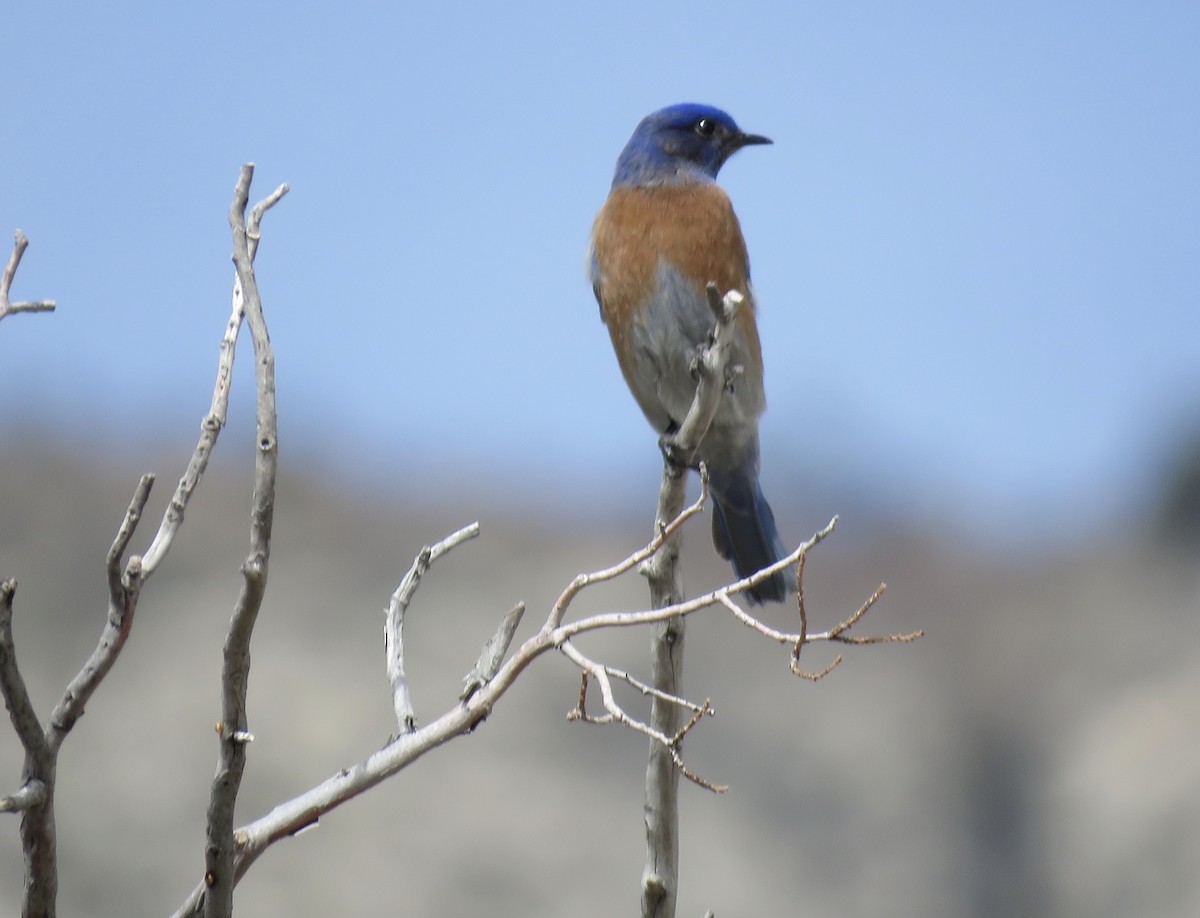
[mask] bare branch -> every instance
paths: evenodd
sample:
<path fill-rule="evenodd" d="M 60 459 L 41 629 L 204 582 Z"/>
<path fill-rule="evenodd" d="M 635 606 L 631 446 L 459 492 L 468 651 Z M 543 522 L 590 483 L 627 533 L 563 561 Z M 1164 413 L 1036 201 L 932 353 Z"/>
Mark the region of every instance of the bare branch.
<path fill-rule="evenodd" d="M 239 273 L 233 314 L 226 328 L 211 412 L 203 422 L 200 442 L 145 556 L 131 556 L 122 571 L 122 560 L 146 506 L 155 476 L 143 475 L 105 559 L 109 596 L 106 620 L 97 645 L 77 675 L 68 684 L 45 729 L 41 729 L 16 666 L 11 633 L 12 595 L 16 582 L 6 581 L 0 590 L 0 687 L 26 752 L 23 788 L 0 801 L 4 811 L 25 811 L 21 824 L 22 846 L 26 860 L 25 914 L 53 914 L 57 888 L 56 830 L 54 816 L 54 777 L 58 751 L 91 697 L 114 664 L 130 634 L 141 588 L 163 559 L 182 522 L 184 510 L 201 476 L 226 416 L 235 342 L 243 317 L 242 278 Z M 0 317 L 18 311 L 43 311 L 55 308 L 53 303 L 9 303 L 9 290 L 29 240 L 18 230 L 15 247 L 0 280 Z M 245 263 L 245 250 L 256 245 L 261 215 L 287 191 L 284 185 L 252 211 L 251 217 L 253 241 L 245 240 L 239 266 Z M 269 537 L 270 514 L 256 504 L 255 533 Z M 252 737 L 241 726 L 228 733 L 230 744 L 241 747 Z M 247 582 L 265 577 L 265 564 L 247 563 Z M 251 322 L 257 344 L 266 339 L 265 325 L 255 321 L 253 304 Z M 274 454 L 273 438 L 259 437 L 260 454 Z M 260 594 L 262 590 L 252 587 L 245 595 Z M 257 305 L 256 289 L 248 300 Z M 273 384 L 269 398 L 273 414 Z"/>
<path fill-rule="evenodd" d="M 144 556 L 131 556 L 122 574 L 119 564 L 140 520 L 155 479 L 153 475 L 145 475 L 141 479 L 106 558 L 106 569 L 110 594 L 106 623 L 96 648 L 67 688 L 52 714 L 47 735 L 52 748 L 56 751 L 85 708 L 91 696 L 115 663 L 130 633 L 141 588 L 162 561 L 182 523 L 184 511 L 204 471 L 226 417 L 236 337 L 242 320 L 242 310 L 239 304 L 227 325 L 225 338 L 222 343 L 212 409 L 202 424 L 200 441 L 168 507 L 158 530 Z M 274 199 L 281 197 L 283 192 L 277 190 Z"/>
<path fill-rule="evenodd" d="M 272 533 L 278 453 L 274 358 L 253 266 L 252 249 L 256 247 L 245 221 L 249 191 L 254 169 L 253 164 L 243 165 L 229 214 L 233 240 L 233 259 L 237 270 L 236 301 L 239 288 L 255 352 L 256 404 L 256 438 L 255 471 L 251 513 L 251 549 L 242 567 L 243 581 L 224 645 L 222 672 L 222 710 L 218 762 L 210 797 L 205 858 L 205 915 L 210 917 L 232 915 L 232 896 L 235 883 L 233 821 L 234 809 L 244 769 L 249 732 L 246 715 L 246 696 L 250 665 L 250 641 L 266 588 Z M 286 192 L 284 186 L 253 211 L 259 216 Z"/>
<path fill-rule="evenodd" d="M 27 754 L 36 757 L 44 755 L 46 750 L 46 739 L 23 678 L 18 667 L 12 625 L 13 605 L 17 582 L 11 578 L 0 583 L 0 694 L 3 698 L 15 731 Z"/>
<path fill-rule="evenodd" d="M 393 706 L 400 734 L 411 733 L 416 727 L 416 718 L 404 664 L 404 623 L 406 610 L 420 584 L 421 579 L 434 561 L 464 542 L 478 536 L 480 529 L 478 522 L 474 522 L 433 545 L 422 548 L 393 594 L 385 614 L 384 640 L 387 676 L 392 689 Z"/>
<path fill-rule="evenodd" d="M 557 599 L 545 626 L 553 628 L 560 625 L 571 602 L 585 587 L 617 578 L 651 558 L 687 521 L 702 510 L 708 495 L 707 480 L 703 477 L 701 494 L 694 503 L 677 514 L 664 525 L 656 527 L 656 535 L 648 544 L 616 564 L 599 570 L 577 575 Z"/>
<path fill-rule="evenodd" d="M 153 540 L 143 556 L 142 563 L 145 578 L 149 577 L 162 561 L 182 524 L 185 510 L 204 473 L 220 433 L 226 423 L 237 340 L 245 315 L 244 297 L 240 275 L 235 275 L 232 299 L 232 309 L 220 346 L 218 365 L 212 400 L 208 414 L 202 419 L 200 438 L 183 476 L 179 482 Z M 289 187 L 284 183 L 252 210 L 246 233 L 251 259 L 256 251 L 260 237 L 260 224 L 264 213 L 287 193 Z"/>
<path fill-rule="evenodd" d="M 49 312 L 57 308 L 54 300 L 10 302 L 10 292 L 12 283 L 25 251 L 29 244 L 28 239 L 21 230 L 17 229 L 14 235 L 14 247 L 2 275 L 0 275 L 0 320 L 12 314 L 24 312 Z"/>
<path fill-rule="evenodd" d="M 690 408 L 678 431 L 662 441 L 665 462 L 656 517 L 656 528 L 665 528 L 666 522 L 678 516 L 684 499 L 685 471 L 715 416 L 731 374 L 738 372 L 729 363 L 735 331 L 734 321 L 745 297 L 731 289 L 722 298 L 715 283 L 708 283 L 705 296 L 716 321 L 710 341 L 693 362 L 698 385 Z M 641 915 L 645 918 L 673 918 L 678 888 L 679 839 L 678 834 L 678 777 L 683 771 L 677 748 L 651 743 L 647 768 L 644 806 L 646 833 L 646 856 L 642 877 Z M 653 686 L 669 695 L 679 695 L 684 651 L 684 620 L 682 616 L 654 626 L 651 671 Z M 683 598 L 677 539 L 664 543 L 641 568 L 648 580 L 653 609 L 679 605 Z M 658 734 L 673 735 L 679 730 L 679 707 L 658 697 L 652 700 L 650 725 Z"/>
<path fill-rule="evenodd" d="M 845 633 L 869 611 L 883 594 L 887 585 L 881 584 L 868 599 L 850 616 L 826 632 L 810 634 L 805 603 L 803 571 L 807 552 L 800 554 L 795 563 L 797 567 L 797 605 L 801 627 L 798 633 L 781 632 L 767 625 L 741 608 L 728 596 L 719 596 L 718 601 L 738 620 L 757 632 L 775 641 L 793 646 L 791 669 L 797 676 L 814 681 L 821 679 L 842 662 L 843 658 L 840 654 L 824 669 L 814 672 L 803 670 L 799 667 L 799 656 L 804 644 L 816 641 L 832 641 L 847 644 L 863 645 L 867 644 L 911 642 L 924 636 L 924 630 L 876 636 L 850 636 Z M 836 516 L 818 536 L 823 537 L 831 531 L 836 521 Z"/>
<path fill-rule="evenodd" d="M 136 606 L 144 580 L 141 559 L 135 556 L 130 559 L 123 574 L 119 570 L 120 560 L 148 499 L 154 479 L 153 475 L 146 475 L 140 480 L 106 557 L 106 570 L 110 592 L 106 620 L 97 644 L 88 659 L 68 685 L 51 715 L 47 736 L 52 749 L 56 752 L 83 712 L 91 697 L 115 664 L 131 632 Z"/>
<path fill-rule="evenodd" d="M 678 465 L 687 467 L 712 422 L 731 378 L 741 372 L 740 368 L 729 364 L 732 345 L 736 335 L 735 320 L 745 298 L 738 290 L 730 290 L 722 297 L 715 283 L 710 282 L 706 288 L 706 297 L 716 321 L 709 343 L 697 356 L 692 365 L 697 377 L 697 389 L 688 413 L 675 434 L 665 440 L 665 449 L 669 459 Z"/>
<path fill-rule="evenodd" d="M 471 732 L 482 722 L 525 669 L 545 652 L 557 649 L 578 665 L 585 676 L 610 689 L 615 678 L 671 708 L 692 712 L 688 721 L 676 724 L 669 732 L 658 729 L 653 722 L 626 725 L 652 738 L 652 745 L 660 747 L 672 773 L 680 774 L 713 791 L 722 790 L 690 771 L 682 761 L 681 739 L 706 716 L 714 713 L 710 703 L 694 704 L 678 693 L 647 685 L 615 668 L 588 659 L 570 642 L 573 637 L 597 630 L 674 622 L 714 604 L 729 608 L 732 598 L 761 581 L 757 574 L 686 601 L 643 611 L 597 613 L 572 622 L 560 623 L 571 599 L 564 594 L 552 607 L 543 626 L 500 665 L 491 679 L 482 681 L 455 706 L 430 723 L 399 736 L 384 747 L 236 831 L 235 879 L 240 879 L 258 857 L 275 842 L 315 825 L 321 816 L 388 779 L 420 757 L 456 737 Z M 614 567 L 629 571 L 661 541 L 662 533 L 675 532 L 673 519 L 650 542 L 617 565 L 581 577 L 600 583 Z M 793 566 L 833 531 L 836 518 L 785 558 L 761 574 L 768 577 L 777 569 Z M 196 887 L 176 915 L 199 915 L 208 891 L 203 883 Z M 625 721 L 606 707 L 606 714 L 596 718 L 586 713 L 586 686 L 581 682 L 580 713 L 573 718 L 597 723 Z M 767 635 L 783 644 L 792 644 L 798 636 L 779 632 Z"/>
<path fill-rule="evenodd" d="M 470 732 L 483 721 L 523 671 L 536 659 L 567 639 L 566 626 L 555 628 L 550 624 L 555 615 L 561 617 L 560 603 L 556 603 L 542 628 L 501 665 L 492 678 L 480 686 L 453 708 L 431 723 L 395 738 L 387 746 L 274 809 L 236 832 L 235 883 L 269 846 L 316 824 L 322 815 L 372 788 L 392 776 L 423 755 L 456 737 Z M 210 877 L 206 876 L 176 911 L 176 916 L 194 916 L 202 913 L 208 896 Z M 630 570 L 647 551 L 644 547 L 621 563 L 624 570 Z M 419 580 L 420 565 L 415 565 Z"/>
<path fill-rule="evenodd" d="M 25 882 L 22 912 L 27 915 L 52 915 L 57 894 L 57 848 L 53 801 L 55 761 L 55 751 L 41 727 L 17 665 L 12 627 L 13 603 L 17 582 L 11 579 L 0 582 L 0 690 L 15 730 L 25 750 L 21 789 L 0 801 L 0 812 L 22 812 L 19 828 L 24 862 Z"/>
<path fill-rule="evenodd" d="M 606 664 L 602 664 L 610 677 L 623 681 L 647 697 L 658 697 L 696 713 L 706 713 L 710 715 L 715 715 L 715 710 L 707 702 L 703 705 L 698 705 L 683 697 L 670 695 L 640 681 L 627 672 Z M 583 681 L 586 685 L 587 671 L 583 672 Z"/>
<path fill-rule="evenodd" d="M 848 643 L 873 643 L 880 642 L 889 638 L 841 638 L 842 634 L 860 620 L 882 595 L 886 588 L 886 584 L 881 583 L 870 597 L 848 618 L 829 631 L 829 640 L 843 640 Z"/>
<path fill-rule="evenodd" d="M 262 219 L 266 211 L 275 206 L 290 190 L 288 183 L 282 183 L 270 194 L 251 209 L 246 229 L 249 246 L 249 254 L 251 261 L 255 257 L 261 237 L 260 228 Z"/>
<path fill-rule="evenodd" d="M 798 657 L 794 656 L 791 663 L 792 672 L 799 677 L 814 682 L 818 681 L 822 679 L 843 662 L 843 654 L 838 654 L 824 669 L 814 672 L 801 669 L 798 664 Z"/>
<path fill-rule="evenodd" d="M 729 596 L 721 596 L 718 601 L 725 608 L 739 621 L 748 627 L 769 638 L 783 644 L 795 644 L 797 635 L 779 631 L 773 628 L 756 618 L 741 607 Z"/>
<path fill-rule="evenodd" d="M 634 627 L 658 623 L 677 617 L 689 615 L 720 602 L 722 597 L 732 597 L 748 590 L 775 572 L 796 565 L 799 558 L 832 533 L 838 517 L 834 517 L 826 527 L 801 544 L 791 553 L 774 564 L 755 574 L 696 597 L 667 606 L 634 612 L 616 612 L 598 613 L 560 626 L 551 632 L 567 640 L 588 631 L 618 627 Z"/>
<path fill-rule="evenodd" d="M 697 706 L 683 698 L 671 695 L 641 683 L 624 673 L 592 660 L 581 653 L 569 642 L 565 642 L 559 649 L 584 672 L 577 708 L 567 714 L 568 719 L 594 724 L 619 723 L 647 736 L 669 756 L 678 772 L 697 785 L 716 793 L 728 791 L 728 785 L 717 785 L 707 781 L 688 769 L 683 760 L 680 750 L 682 739 L 706 715 L 715 713 L 707 701 L 701 706 Z M 672 735 L 667 735 L 627 713 L 614 699 L 610 677 L 620 678 L 639 688 L 658 701 L 694 711 L 692 718 Z M 606 715 L 596 717 L 586 713 L 586 687 L 589 674 L 600 686 Z"/>
<path fill-rule="evenodd" d="M 106 556 L 106 569 L 109 578 L 110 592 L 117 593 L 121 584 L 121 574 L 120 563 L 139 522 L 156 478 L 153 474 L 144 474 L 140 480 L 133 497 Z"/>

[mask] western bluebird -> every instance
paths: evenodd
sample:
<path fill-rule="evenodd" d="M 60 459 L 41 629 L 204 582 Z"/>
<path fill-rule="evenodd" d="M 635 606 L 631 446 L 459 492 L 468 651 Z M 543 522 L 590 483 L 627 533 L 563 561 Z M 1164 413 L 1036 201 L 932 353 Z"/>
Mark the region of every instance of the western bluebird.
<path fill-rule="evenodd" d="M 786 554 L 759 482 L 758 420 L 765 409 L 761 347 L 756 324 L 746 245 L 728 195 L 714 182 L 722 165 L 743 146 L 772 143 L 767 137 L 742 132 L 727 113 L 709 106 L 682 103 L 652 113 L 640 122 L 617 160 L 610 194 L 594 221 L 588 261 L 589 274 L 625 380 L 650 424 L 664 436 L 677 430 L 693 401 L 696 385 L 690 366 L 698 348 L 706 344 L 714 322 L 704 289 L 714 281 L 722 295 L 733 288 L 747 297 L 736 317 L 731 363 L 743 367 L 731 390 L 724 393 L 713 421 L 695 456 L 707 466 L 714 503 L 712 531 L 716 551 L 731 562 L 739 578 L 755 573 Z M 752 602 L 781 601 L 787 593 L 788 579 L 780 572 L 748 593 Z"/>

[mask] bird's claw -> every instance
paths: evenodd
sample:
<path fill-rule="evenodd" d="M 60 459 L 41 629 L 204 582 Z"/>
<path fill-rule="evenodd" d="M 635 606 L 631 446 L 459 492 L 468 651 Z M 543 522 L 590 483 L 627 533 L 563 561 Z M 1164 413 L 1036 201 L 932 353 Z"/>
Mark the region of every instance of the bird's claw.
<path fill-rule="evenodd" d="M 733 393 L 735 389 L 735 384 L 738 378 L 744 373 L 744 366 L 739 364 L 733 365 L 727 367 L 725 372 L 724 389 L 725 393 Z"/>
<path fill-rule="evenodd" d="M 674 438 L 672 433 L 662 435 L 659 439 L 659 447 L 665 462 L 675 470 L 681 473 L 688 468 L 688 457 L 686 453 Z"/>

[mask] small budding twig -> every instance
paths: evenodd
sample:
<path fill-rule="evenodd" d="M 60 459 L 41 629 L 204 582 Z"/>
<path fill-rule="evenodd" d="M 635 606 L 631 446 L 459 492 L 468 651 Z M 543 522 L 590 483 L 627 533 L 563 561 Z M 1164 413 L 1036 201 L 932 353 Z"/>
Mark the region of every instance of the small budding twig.
<path fill-rule="evenodd" d="M 905 643 L 914 641 L 924 636 L 923 630 L 906 633 L 897 633 L 875 636 L 851 636 L 844 634 L 871 609 L 886 590 L 886 584 L 881 583 L 867 600 L 846 619 L 827 631 L 815 634 L 808 634 L 808 621 L 805 607 L 802 576 L 804 564 L 804 555 L 797 561 L 797 603 L 801 626 L 800 634 L 796 635 L 791 662 L 792 673 L 813 682 L 822 679 L 843 661 L 843 654 L 838 654 L 830 664 L 822 670 L 815 672 L 800 669 L 799 659 L 802 648 L 807 643 L 821 640 L 858 645 L 888 643 Z"/>
<path fill-rule="evenodd" d="M 708 699 L 699 706 L 681 697 L 671 695 L 648 686 L 620 671 L 589 659 L 568 643 L 560 649 L 583 670 L 577 706 L 567 714 L 567 720 L 599 725 L 619 723 L 649 737 L 669 755 L 679 774 L 697 785 L 715 793 L 725 793 L 729 785 L 714 784 L 690 770 L 686 765 L 679 750 L 683 739 L 700 721 L 705 715 L 716 715 Z M 642 691 L 663 701 L 692 711 L 692 717 L 672 735 L 668 736 L 645 722 L 628 714 L 614 699 L 610 677 L 622 679 Z M 589 675 L 599 683 L 606 714 L 598 716 L 587 714 L 586 701 Z"/>

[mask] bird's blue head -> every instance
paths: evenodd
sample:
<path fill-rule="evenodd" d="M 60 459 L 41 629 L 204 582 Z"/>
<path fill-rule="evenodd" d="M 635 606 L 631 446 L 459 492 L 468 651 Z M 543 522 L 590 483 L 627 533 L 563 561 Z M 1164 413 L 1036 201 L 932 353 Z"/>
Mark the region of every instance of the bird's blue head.
<path fill-rule="evenodd" d="M 745 146 L 772 143 L 769 138 L 741 131 L 730 115 L 715 107 L 691 103 L 683 103 L 664 108 L 647 116 L 639 123 L 618 159 L 612 186 L 666 184 L 678 182 L 715 179 L 722 165 L 738 150 Z"/>

